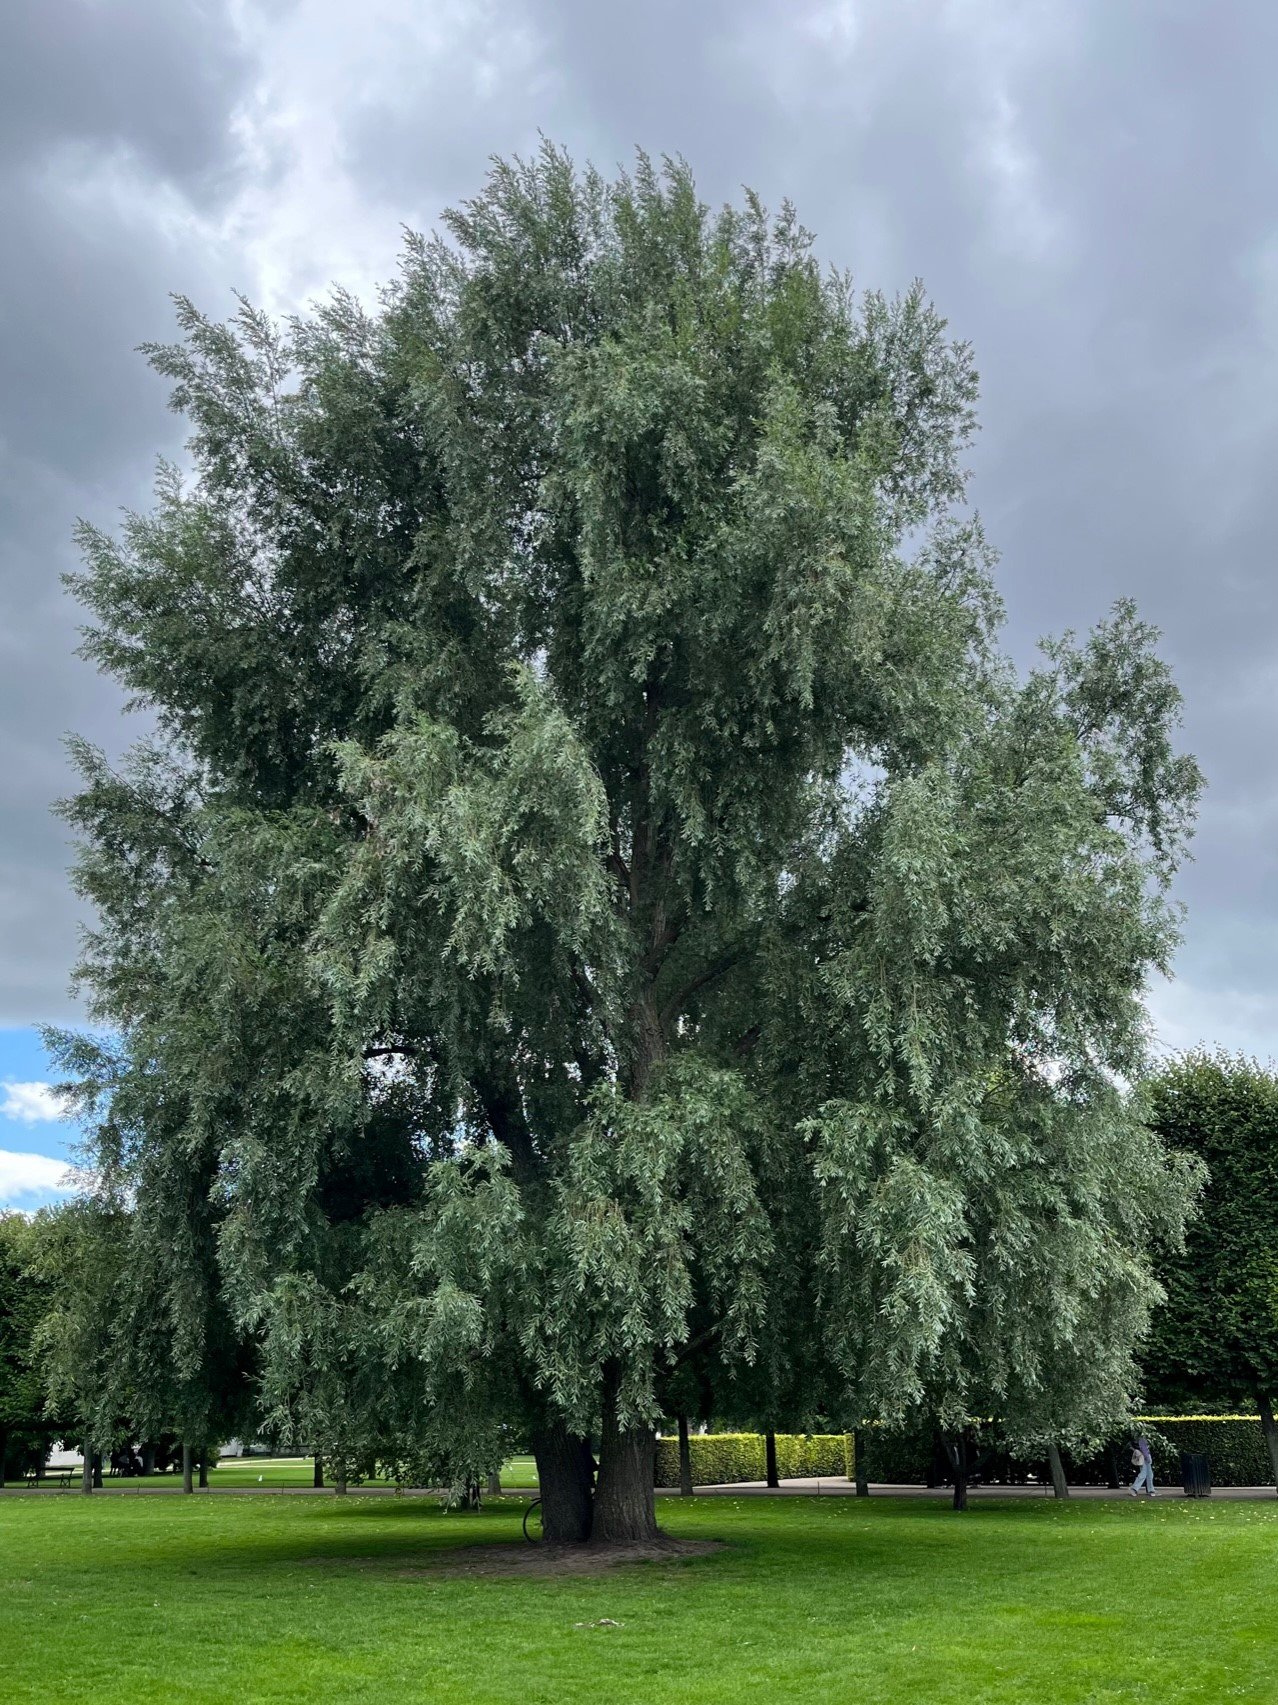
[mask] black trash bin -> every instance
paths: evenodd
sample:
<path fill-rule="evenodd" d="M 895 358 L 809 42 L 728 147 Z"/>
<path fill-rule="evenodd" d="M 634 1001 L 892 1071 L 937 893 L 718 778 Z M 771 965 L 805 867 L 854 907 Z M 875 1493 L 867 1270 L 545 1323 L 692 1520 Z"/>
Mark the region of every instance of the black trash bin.
<path fill-rule="evenodd" d="M 1186 1497 L 1205 1497 L 1211 1494 L 1211 1483 L 1208 1458 L 1205 1454 L 1181 1453 L 1180 1460 L 1183 1486 Z"/>

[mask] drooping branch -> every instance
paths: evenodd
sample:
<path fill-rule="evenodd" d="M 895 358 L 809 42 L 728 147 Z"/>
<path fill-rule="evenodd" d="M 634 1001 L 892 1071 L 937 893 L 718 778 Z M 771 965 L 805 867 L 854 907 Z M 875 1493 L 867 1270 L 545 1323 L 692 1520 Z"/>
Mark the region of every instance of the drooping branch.
<path fill-rule="evenodd" d="M 667 1020 L 677 1015 L 695 994 L 717 980 L 739 963 L 744 956 L 744 949 L 738 946 L 723 952 L 705 966 L 670 995 L 661 1007 L 663 1019 Z"/>

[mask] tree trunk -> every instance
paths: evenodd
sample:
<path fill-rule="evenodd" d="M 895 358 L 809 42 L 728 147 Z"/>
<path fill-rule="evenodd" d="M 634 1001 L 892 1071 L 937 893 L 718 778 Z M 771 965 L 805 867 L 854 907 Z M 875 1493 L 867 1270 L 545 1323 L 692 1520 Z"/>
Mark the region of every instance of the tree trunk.
<path fill-rule="evenodd" d="M 1271 1398 L 1267 1392 L 1257 1394 L 1257 1404 L 1263 1430 L 1269 1453 L 1276 1487 L 1278 1487 L 1278 1425 L 1275 1421 Z"/>
<path fill-rule="evenodd" d="M 1047 1451 L 1048 1463 L 1054 1495 L 1058 1499 L 1068 1498 L 1070 1494 L 1060 1453 L 1057 1443 L 1053 1440 L 1048 1443 Z"/>
<path fill-rule="evenodd" d="M 857 1497 L 869 1496 L 868 1472 L 865 1461 L 864 1440 L 864 1429 L 856 1428 L 853 1435 L 854 1477 Z"/>
<path fill-rule="evenodd" d="M 148 1477 L 155 1475 L 156 1448 L 154 1442 L 144 1443 L 142 1450 L 142 1475 Z"/>
<path fill-rule="evenodd" d="M 201 1447 L 198 1456 L 198 1485 L 200 1489 L 208 1489 L 208 1454 L 207 1447 Z"/>
<path fill-rule="evenodd" d="M 532 1434 L 530 1442 L 537 1466 L 543 1537 L 546 1542 L 560 1544 L 583 1542 L 591 1538 L 594 1466 L 588 1439 L 570 1432 L 556 1419 Z"/>
<path fill-rule="evenodd" d="M 680 1495 L 688 1498 L 694 1496 L 694 1489 L 691 1460 L 688 1421 L 686 1414 L 679 1414 L 678 1419 Z"/>
<path fill-rule="evenodd" d="M 5 1456 L 7 1447 L 8 1429 L 0 1426 L 0 1490 L 5 1487 Z"/>
<path fill-rule="evenodd" d="M 620 1427 L 616 1408 L 621 1376 L 614 1365 L 605 1370 L 599 1472 L 591 1537 L 594 1542 L 622 1544 L 657 1539 L 659 1531 L 655 1519 L 655 1435 L 649 1427 Z"/>
<path fill-rule="evenodd" d="M 499 1497 L 502 1492 L 502 1486 L 500 1469 L 490 1473 L 487 1478 L 486 1495 L 490 1497 Z"/>
<path fill-rule="evenodd" d="M 94 1450 L 92 1457 L 92 1484 L 94 1489 L 101 1489 L 103 1485 L 102 1455 L 100 1451 Z"/>
<path fill-rule="evenodd" d="M 1121 1489 L 1122 1482 L 1119 1473 L 1117 1451 L 1112 1443 L 1106 1446 L 1104 1454 L 1107 1474 L 1107 1488 L 1113 1490 Z"/>
<path fill-rule="evenodd" d="M 182 1476 L 183 1482 L 182 1489 L 184 1494 L 192 1494 L 194 1489 L 193 1477 L 194 1457 L 193 1447 L 187 1443 L 182 1444 Z"/>
<path fill-rule="evenodd" d="M 765 1478 L 767 1487 L 771 1489 L 778 1489 L 780 1485 L 777 1462 L 776 1437 L 775 1432 L 768 1429 L 765 1433 Z"/>
<path fill-rule="evenodd" d="M 313 1489 L 322 1489 L 325 1483 L 324 1476 L 324 1458 L 319 1452 L 314 1455 L 313 1474 Z"/>
<path fill-rule="evenodd" d="M 93 1454 L 91 1441 L 87 1435 L 83 1441 L 82 1492 L 87 1495 L 94 1490 L 93 1469 Z"/>
<path fill-rule="evenodd" d="M 968 1506 L 968 1462 L 966 1433 L 943 1439 L 943 1447 L 950 1467 L 953 1486 L 952 1508 L 957 1511 L 965 1511 Z"/>
<path fill-rule="evenodd" d="M 343 1496 L 347 1495 L 347 1464 L 344 1455 L 336 1458 L 335 1479 L 335 1490 L 338 1495 Z"/>

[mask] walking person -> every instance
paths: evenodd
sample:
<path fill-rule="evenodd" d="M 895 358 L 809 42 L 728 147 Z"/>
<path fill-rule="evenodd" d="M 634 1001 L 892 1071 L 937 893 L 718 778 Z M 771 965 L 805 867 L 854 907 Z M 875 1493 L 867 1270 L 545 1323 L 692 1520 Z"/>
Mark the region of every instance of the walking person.
<path fill-rule="evenodd" d="M 1132 1464 L 1139 1469 L 1130 1491 L 1133 1497 L 1138 1496 L 1143 1487 L 1148 1497 L 1155 1497 L 1152 1451 L 1148 1438 L 1142 1434 L 1137 1439 L 1132 1451 Z"/>

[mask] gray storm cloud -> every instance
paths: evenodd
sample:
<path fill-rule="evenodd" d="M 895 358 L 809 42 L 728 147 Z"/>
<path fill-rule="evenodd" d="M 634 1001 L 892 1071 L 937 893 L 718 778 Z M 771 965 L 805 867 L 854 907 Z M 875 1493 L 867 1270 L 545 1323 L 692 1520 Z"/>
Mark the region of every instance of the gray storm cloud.
<path fill-rule="evenodd" d="M 1152 1014 L 1167 1045 L 1216 1040 L 1269 1054 L 1278 1011 L 1270 970 L 1278 943 L 1273 845 L 1278 799 L 1274 701 L 1278 592 L 1270 566 L 1269 482 L 1278 443 L 1278 119 L 1267 87 L 1278 50 L 1278 14 L 1262 0 L 1217 9 L 1165 0 L 763 3 L 599 7 L 578 0 L 419 5 L 410 0 L 184 3 L 180 0 L 11 0 L 0 19 L 0 710 L 7 734 L 0 874 L 0 1021 L 19 1024 L 75 1014 L 65 991 L 76 929 L 62 836 L 47 806 L 68 784 L 59 737 L 73 727 L 115 750 L 130 736 L 114 691 L 73 658 L 76 616 L 58 589 L 76 515 L 107 523 L 120 505 L 145 503 L 155 453 L 175 450 L 181 431 L 133 346 L 168 333 L 170 289 L 224 312 L 235 288 L 285 311 L 335 279 L 363 291 L 392 270 L 400 225 L 426 227 L 480 181 L 488 154 L 530 150 L 539 130 L 608 168 L 642 147 L 686 155 L 710 200 L 750 184 L 773 202 L 790 195 L 826 257 L 869 284 L 898 288 L 917 275 L 977 352 L 984 392 L 971 495 L 1002 553 L 1011 645 L 1026 660 L 1040 632 L 1087 625 L 1127 593 L 1160 625 L 1186 695 L 1187 735 L 1210 780 L 1194 863 L 1179 886 L 1189 912 L 1177 983 L 1152 992 Z"/>

